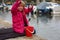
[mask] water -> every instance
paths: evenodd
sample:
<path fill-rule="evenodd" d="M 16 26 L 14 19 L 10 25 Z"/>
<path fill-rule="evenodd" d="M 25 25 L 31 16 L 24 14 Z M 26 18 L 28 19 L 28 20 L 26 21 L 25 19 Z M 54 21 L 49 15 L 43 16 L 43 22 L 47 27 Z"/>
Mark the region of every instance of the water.
<path fill-rule="evenodd" d="M 36 31 L 36 35 L 43 37 L 48 40 L 60 40 L 60 16 L 56 16 L 50 17 L 46 16 L 42 16 L 38 18 L 38 24 L 37 22 L 37 18 L 34 19 L 34 18 L 31 19 L 30 24 L 31 25 L 35 27 Z M 0 18 L 2 18 L 7 21 L 13 23 L 11 22 L 12 20 L 11 13 L 10 12 L 8 13 L 0 13 Z"/>

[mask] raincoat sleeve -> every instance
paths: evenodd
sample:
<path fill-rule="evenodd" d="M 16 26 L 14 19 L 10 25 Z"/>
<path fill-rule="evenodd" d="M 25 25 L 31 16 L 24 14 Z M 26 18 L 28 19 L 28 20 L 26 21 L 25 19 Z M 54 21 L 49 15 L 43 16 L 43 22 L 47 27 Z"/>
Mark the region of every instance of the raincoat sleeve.
<path fill-rule="evenodd" d="M 25 8 L 25 13 L 27 14 L 33 10 L 33 8 Z"/>
<path fill-rule="evenodd" d="M 13 14 L 17 12 L 19 10 L 17 9 L 20 3 L 18 3 L 18 1 L 14 3 L 12 7 L 11 12 Z"/>
<path fill-rule="evenodd" d="M 29 12 L 29 10 L 25 8 L 25 14 L 28 14 Z"/>

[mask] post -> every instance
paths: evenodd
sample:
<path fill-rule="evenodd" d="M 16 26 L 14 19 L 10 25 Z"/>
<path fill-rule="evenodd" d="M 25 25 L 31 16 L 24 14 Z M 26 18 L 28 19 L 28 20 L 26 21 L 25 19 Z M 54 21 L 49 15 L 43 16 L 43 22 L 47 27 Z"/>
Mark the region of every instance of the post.
<path fill-rule="evenodd" d="M 38 25 L 39 20 L 38 17 L 38 11 L 36 12 L 37 20 L 37 27 Z M 37 6 L 40 2 L 40 0 L 36 0 L 36 1 Z"/>
<path fill-rule="evenodd" d="M 40 0 L 36 0 L 36 4 L 39 4 L 40 2 Z"/>
<path fill-rule="evenodd" d="M 52 0 L 52 2 L 55 2 L 55 0 Z"/>
<path fill-rule="evenodd" d="M 3 14 L 4 12 L 4 0 L 2 0 L 2 7 L 3 5 L 2 9 Z"/>
<path fill-rule="evenodd" d="M 12 2 L 14 1 L 10 0 L 11 4 L 12 4 Z"/>

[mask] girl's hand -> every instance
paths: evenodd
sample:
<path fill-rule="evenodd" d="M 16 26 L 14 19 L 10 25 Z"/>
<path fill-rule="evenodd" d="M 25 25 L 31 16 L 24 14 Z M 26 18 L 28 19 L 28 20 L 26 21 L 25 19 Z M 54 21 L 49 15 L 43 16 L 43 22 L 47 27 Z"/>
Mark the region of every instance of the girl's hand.
<path fill-rule="evenodd" d="M 32 5 L 29 5 L 29 8 L 32 8 Z"/>

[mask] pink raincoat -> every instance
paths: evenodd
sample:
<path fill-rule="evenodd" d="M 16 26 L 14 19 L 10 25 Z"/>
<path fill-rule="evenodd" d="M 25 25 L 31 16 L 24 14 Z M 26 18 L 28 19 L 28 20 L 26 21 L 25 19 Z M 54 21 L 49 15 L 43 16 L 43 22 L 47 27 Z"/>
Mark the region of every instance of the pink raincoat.
<path fill-rule="evenodd" d="M 28 22 L 26 18 L 26 14 L 29 12 L 27 8 L 26 10 L 25 7 L 23 12 L 21 12 L 17 9 L 20 3 L 17 2 L 20 0 L 16 0 L 16 1 L 13 5 L 11 10 L 12 16 L 12 20 L 13 24 L 12 22 L 13 29 L 15 32 L 20 33 L 24 33 L 24 28 L 25 26 L 23 25 L 27 24 L 28 26 Z"/>

